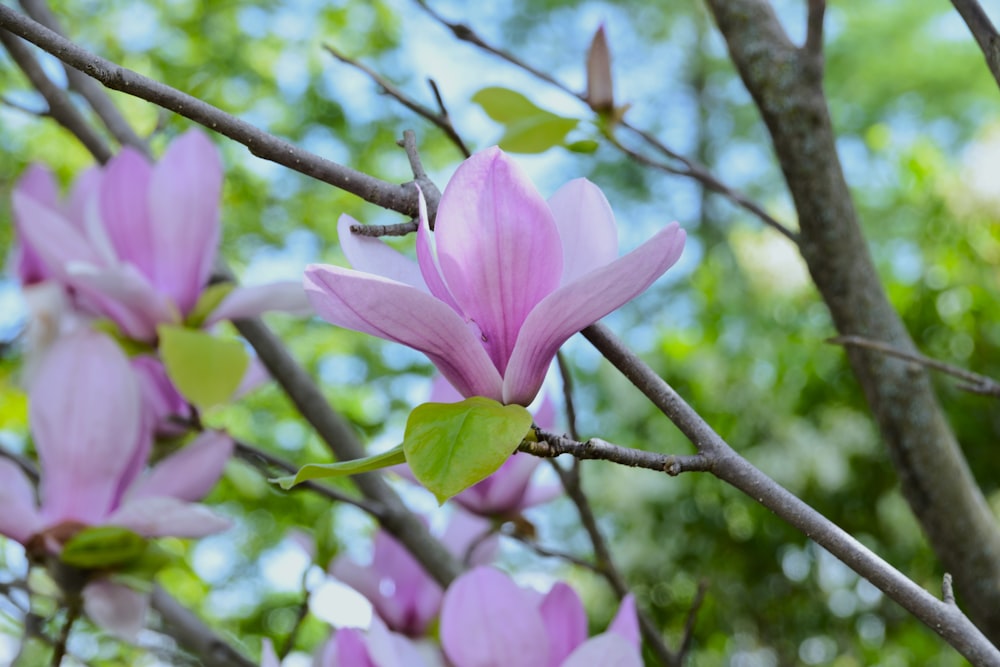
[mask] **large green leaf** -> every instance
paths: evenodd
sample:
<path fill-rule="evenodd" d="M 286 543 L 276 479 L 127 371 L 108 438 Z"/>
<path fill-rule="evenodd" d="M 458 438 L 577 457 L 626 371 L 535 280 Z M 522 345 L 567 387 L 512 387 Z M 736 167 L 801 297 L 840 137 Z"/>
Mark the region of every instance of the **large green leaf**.
<path fill-rule="evenodd" d="M 442 502 L 495 472 L 516 449 L 531 428 L 532 417 L 524 407 L 517 405 L 503 405 L 494 400 L 482 397 L 473 397 L 458 403 L 427 403 L 415 408 L 408 419 L 403 446 L 407 460 L 415 477 Z"/>
<path fill-rule="evenodd" d="M 406 461 L 402 444 L 380 454 L 364 458 L 326 464 L 308 464 L 304 466 L 294 475 L 272 479 L 271 481 L 278 484 L 284 489 L 288 489 L 304 481 L 325 478 L 352 475 L 371 471 L 390 466 L 402 464 Z"/>
<path fill-rule="evenodd" d="M 169 377 L 180 393 L 193 404 L 202 409 L 223 403 L 230 399 L 240 384 L 249 363 L 249 357 L 243 345 L 238 340 L 214 337 L 206 332 L 175 326 L 162 325 L 158 328 L 160 354 Z"/>
<path fill-rule="evenodd" d="M 146 552 L 147 539 L 130 530 L 116 526 L 97 526 L 83 529 L 67 541 L 60 554 L 60 560 L 71 566 L 87 569 L 104 569 L 123 565 L 135 561 Z"/>

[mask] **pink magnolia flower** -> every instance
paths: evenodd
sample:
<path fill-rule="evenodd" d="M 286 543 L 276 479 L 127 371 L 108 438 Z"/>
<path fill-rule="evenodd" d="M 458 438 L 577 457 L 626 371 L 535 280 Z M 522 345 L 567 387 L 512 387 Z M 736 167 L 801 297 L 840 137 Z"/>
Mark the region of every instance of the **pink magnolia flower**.
<path fill-rule="evenodd" d="M 588 639 L 586 613 L 576 593 L 566 584 L 558 583 L 544 597 L 518 586 L 505 574 L 493 568 L 479 567 L 464 574 L 454 581 L 444 596 L 440 625 L 442 646 L 453 667 L 594 667 L 642 667 L 638 625 L 633 598 L 629 595 L 623 600 L 618 613 L 606 632 Z"/>
<path fill-rule="evenodd" d="M 423 352 L 463 396 L 485 396 L 510 404 L 531 403 L 557 350 L 568 338 L 641 293 L 679 259 L 686 234 L 673 222 L 631 253 L 618 258 L 616 222 L 607 201 L 597 186 L 582 178 L 567 183 L 546 203 L 514 162 L 496 147 L 473 155 L 458 168 L 442 195 L 432 240 L 422 196 L 417 241 L 418 266 L 377 240 L 350 234 L 351 217 L 342 216 L 338 226 L 343 251 L 355 269 L 316 264 L 306 267 L 306 292 L 318 314 L 331 323 L 402 343 Z"/>
<path fill-rule="evenodd" d="M 206 286 L 218 248 L 220 234 L 219 207 L 223 170 L 217 151 L 204 134 L 192 130 L 176 139 L 155 166 L 136 150 L 126 147 L 103 167 L 90 169 L 78 177 L 67 202 L 60 202 L 55 177 L 44 167 L 32 166 L 19 181 L 13 192 L 13 213 L 20 244 L 14 254 L 15 270 L 24 285 L 51 280 L 61 284 L 71 295 L 78 310 L 114 321 L 126 336 L 140 341 L 155 342 L 158 324 L 180 324 L 191 313 Z M 211 313 L 205 323 L 257 314 L 267 309 L 300 310 L 307 305 L 300 286 L 290 283 L 235 289 Z"/>
<path fill-rule="evenodd" d="M 330 567 L 330 573 L 365 596 L 372 604 L 379 617 L 394 631 L 415 638 L 425 634 L 430 624 L 437 616 L 440 608 L 443 591 L 436 581 L 431 578 L 409 551 L 382 529 L 375 534 L 372 563 L 367 566 L 362 566 L 344 556 L 337 558 Z M 491 529 L 485 521 L 457 511 L 452 517 L 442 541 L 451 552 L 460 558 L 477 564 L 487 562 L 493 558 L 497 546 L 496 537 L 478 541 Z M 466 553 L 474 546 L 472 554 Z"/>

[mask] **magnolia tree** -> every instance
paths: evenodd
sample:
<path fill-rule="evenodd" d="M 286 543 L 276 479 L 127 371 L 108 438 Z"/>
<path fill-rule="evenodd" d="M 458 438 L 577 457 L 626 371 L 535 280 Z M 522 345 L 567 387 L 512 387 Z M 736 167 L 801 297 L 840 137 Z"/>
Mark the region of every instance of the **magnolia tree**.
<path fill-rule="evenodd" d="M 670 144 L 678 134 L 640 123 L 642 98 L 619 103 L 610 53 L 614 22 L 589 24 L 586 47 L 574 53 L 584 90 L 563 82 L 533 49 L 513 50 L 423 2 L 406 9 L 527 82 L 519 90 L 486 84 L 464 99 L 504 128 L 500 140 L 460 130 L 433 81 L 434 108 L 330 44 L 325 49 L 409 111 L 397 150 L 413 177 L 396 185 L 376 160 L 345 158 L 337 163 L 234 114 L 225 97 L 121 64 L 74 41 L 85 33 L 38 0 L 21 0 L 19 8 L 0 4 L 4 102 L 32 127 L 62 126 L 58 139 L 24 146 L 15 161 L 28 164 L 7 187 L 12 232 L 8 268 L 28 313 L 7 359 L 19 369 L 5 401 L 27 397 L 26 418 L 0 452 L 0 532 L 7 540 L 0 592 L 10 655 L 17 664 L 146 664 L 500 667 L 682 665 L 702 658 L 736 664 L 784 664 L 795 659 L 758 629 L 758 650 L 716 641 L 699 608 L 724 625 L 728 606 L 744 608 L 763 626 L 826 623 L 853 616 L 860 597 L 878 605 L 829 648 L 822 637 L 802 638 L 796 657 L 807 663 L 859 664 L 873 655 L 844 648 L 872 641 L 872 623 L 923 624 L 911 660 L 1000 666 L 1000 527 L 930 383 L 930 369 L 957 374 L 971 391 L 1000 397 L 996 382 L 919 354 L 862 236 L 824 93 L 824 1 L 778 15 L 766 0 L 707 1 L 708 14 L 693 14 L 694 52 L 724 46 L 773 148 L 792 206 L 756 199 L 725 182 L 702 145 L 690 155 Z M 739 223 L 798 251 L 825 309 L 819 329 L 791 313 L 788 332 L 853 373 L 849 397 L 812 391 L 810 410 L 841 402 L 866 405 L 911 513 L 935 559 L 927 566 L 886 561 L 882 538 L 857 527 L 851 510 L 781 478 L 781 459 L 743 455 L 746 436 L 689 377 L 673 389 L 659 355 L 625 326 L 667 328 L 683 319 L 683 289 L 710 303 L 713 232 L 707 219 L 677 222 L 664 212 L 621 253 L 615 211 L 633 211 L 622 183 L 603 192 L 600 173 L 532 180 L 552 163 L 522 154 L 574 155 L 575 166 L 618 161 L 626 182 L 663 171 L 731 204 Z M 728 518 L 759 504 L 766 530 L 796 529 L 800 545 L 744 577 L 807 587 L 795 564 L 808 556 L 861 583 L 845 604 L 810 590 L 788 614 L 753 606 L 754 591 L 715 587 L 709 563 L 675 558 L 677 535 L 636 530 L 657 494 L 730 488 L 745 495 L 698 511 Z M 264 517 L 282 529 L 262 532 L 254 553 L 283 543 L 278 569 L 307 558 L 290 618 L 253 628 L 221 613 L 201 544 L 246 568 L 230 577 L 255 595 L 249 545 Z M 340 210 L 310 211 L 300 223 L 271 202 L 256 210 L 224 193 L 263 159 L 369 203 L 359 220 Z M 278 239 L 304 225 L 331 244 L 330 258 L 291 252 L 295 280 L 261 281 L 240 245 L 246 240 L 223 226 L 241 215 L 273 219 Z M 370 337 L 391 341 L 383 360 L 419 352 L 361 373 L 376 389 L 324 368 L 312 347 L 361 357 Z M 975 0 L 954 3 L 1000 82 L 996 31 Z M 284 422 L 317 445 L 290 447 L 241 405 L 266 414 L 295 410 Z M 250 38 L 299 10 L 249 6 L 239 17 Z M 702 580 L 672 614 L 657 590 L 675 577 L 665 567 Z M 400 404 L 386 383 L 418 377 L 431 399 Z M 381 393 L 395 401 L 375 425 L 351 398 Z M 844 420 L 830 423 L 822 442 L 846 449 L 854 440 Z M 318 590 L 333 580 L 362 595 L 318 603 Z M 794 262 L 759 258 L 754 269 L 789 278 Z M 717 350 L 704 340 L 715 367 L 727 365 L 723 335 Z M 941 297 L 938 312 L 953 313 L 964 297 Z M 996 238 L 987 238 L 981 260 L 997 256 Z M 649 539 L 662 543 L 622 566 Z M 269 601 L 257 599 L 254 612 L 270 619 Z M 758 170 L 780 178 L 763 152 Z M 280 336 L 258 317 L 274 311 Z M 276 190 L 288 173 L 265 171 Z M 573 101 L 577 115 L 547 109 Z M 696 488 L 677 486 L 692 476 L 708 480 Z M 788 448 L 812 446 L 804 432 Z M 632 316 L 598 323 L 620 309 Z"/>

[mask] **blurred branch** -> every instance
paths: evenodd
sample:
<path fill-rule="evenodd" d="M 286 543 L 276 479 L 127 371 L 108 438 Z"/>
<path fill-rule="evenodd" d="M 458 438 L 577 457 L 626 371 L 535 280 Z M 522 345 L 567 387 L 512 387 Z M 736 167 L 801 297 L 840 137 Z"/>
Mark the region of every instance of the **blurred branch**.
<path fill-rule="evenodd" d="M 136 133 L 98 83 L 93 79 L 64 63 L 63 68 L 66 73 L 70 89 L 79 93 L 87 102 L 111 134 L 121 145 L 129 145 L 150 156 L 149 148 L 146 142 Z M 18 0 L 21 6 L 28 15 L 51 30 L 61 35 L 66 34 L 56 17 L 51 11 L 44 0 Z"/>
<path fill-rule="evenodd" d="M 205 624 L 199 617 L 173 597 L 159 585 L 154 585 L 151 597 L 151 605 L 158 612 L 171 636 L 186 650 L 197 656 L 204 667 L 256 667 L 255 663 L 247 658 Z"/>
<path fill-rule="evenodd" d="M 8 32 L 0 30 L 0 40 L 12 58 L 33 85 L 45 99 L 49 107 L 48 115 L 79 139 L 82 144 L 91 152 L 97 161 L 103 163 L 110 159 L 112 153 L 103 138 L 98 135 L 74 105 L 65 91 L 50 80 L 34 56 L 31 49 L 19 38 Z"/>
<path fill-rule="evenodd" d="M 768 131 L 799 220 L 800 251 L 839 333 L 881 341 L 906 352 L 916 351 L 906 326 L 889 300 L 859 224 L 858 215 L 837 153 L 837 142 L 821 77 L 817 77 L 813 64 L 789 38 L 772 6 L 765 0 L 708 0 L 709 7 L 742 81 L 750 93 Z M 935 394 L 927 372 L 919 366 L 865 348 L 849 346 L 846 356 L 877 422 L 910 507 L 946 571 L 952 572 L 968 613 L 992 639 L 1000 640 L 1000 526 L 976 481 Z"/>
<path fill-rule="evenodd" d="M 235 455 L 257 469 L 266 477 L 270 475 L 269 468 L 277 469 L 287 474 L 294 474 L 298 472 L 299 467 L 265 451 L 234 438 L 235 446 Z M 382 506 L 375 501 L 356 498 L 337 489 L 314 481 L 306 481 L 299 484 L 294 488 L 313 492 L 335 502 L 342 502 L 359 508 L 377 519 L 384 513 Z"/>
<path fill-rule="evenodd" d="M 791 240 L 797 242 L 796 233 L 778 221 L 747 196 L 728 186 L 712 175 L 707 168 L 669 148 L 651 133 L 635 127 L 622 118 L 616 125 L 630 131 L 663 156 L 682 165 L 677 167 L 647 157 L 643 154 L 628 148 L 614 136 L 614 127 L 607 130 L 605 135 L 613 146 L 630 158 L 644 165 L 667 173 L 692 179 L 699 182 L 708 190 L 727 198 Z M 431 7 L 426 0 L 415 0 L 419 6 L 435 20 L 454 34 L 459 40 L 464 41 L 524 71 L 588 105 L 586 94 L 575 91 L 548 73 L 536 68 L 513 54 L 488 43 L 466 24 L 449 21 Z"/>
<path fill-rule="evenodd" d="M 356 195 L 373 204 L 413 217 L 417 215 L 416 191 L 412 184 L 398 185 L 381 180 L 318 156 L 264 131 L 195 97 L 182 92 L 93 54 L 33 20 L 0 3 L 0 27 L 28 40 L 73 67 L 96 79 L 109 88 L 127 93 L 172 111 L 246 146 L 257 157 L 272 161 Z M 428 202 L 429 213 L 437 202 Z"/>
<path fill-rule="evenodd" d="M 918 353 L 901 350 L 891 345 L 859 336 L 849 336 L 834 337 L 827 340 L 828 343 L 861 347 L 878 351 L 888 355 L 907 360 L 952 376 L 964 381 L 959 388 L 972 393 L 996 397 L 1000 397 L 1000 382 L 988 377 L 941 361 L 930 358 Z"/>
<path fill-rule="evenodd" d="M 1000 36 L 989 17 L 976 0 L 952 0 L 952 4 L 963 19 L 983 52 L 987 66 L 1000 87 Z"/>
<path fill-rule="evenodd" d="M 328 43 L 323 45 L 324 49 L 339 61 L 357 69 L 365 74 L 387 94 L 418 115 L 424 118 L 443 131 L 449 140 L 457 147 L 464 157 L 468 158 L 471 154 L 453 125 L 436 85 L 432 81 L 431 86 L 440 111 L 434 110 L 420 103 L 402 91 L 377 72 L 365 64 L 344 54 Z"/>
<path fill-rule="evenodd" d="M 975 665 L 985 667 L 1000 665 L 1000 652 L 957 607 L 935 598 L 832 522 L 770 478 L 733 450 L 684 399 L 603 325 L 595 324 L 584 330 L 583 335 L 627 378 L 674 423 L 696 448 L 706 465 L 703 469 L 738 489 L 792 525 L 866 579 L 941 636 Z"/>

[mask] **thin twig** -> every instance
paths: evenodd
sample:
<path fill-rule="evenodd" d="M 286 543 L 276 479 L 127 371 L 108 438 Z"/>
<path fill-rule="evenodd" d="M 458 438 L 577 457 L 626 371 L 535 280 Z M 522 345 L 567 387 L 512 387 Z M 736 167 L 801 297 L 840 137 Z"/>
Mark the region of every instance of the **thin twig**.
<path fill-rule="evenodd" d="M 386 225 L 374 225 L 354 224 L 350 225 L 349 230 L 353 233 L 365 236 L 377 237 L 388 236 L 406 236 L 417 231 L 419 225 L 414 219 L 409 222 Z"/>
<path fill-rule="evenodd" d="M 676 476 L 685 472 L 701 472 L 709 470 L 712 463 L 710 458 L 702 454 L 690 455 L 667 455 L 613 444 L 598 438 L 592 438 L 582 442 L 537 428 L 538 441 L 523 441 L 518 450 L 544 458 L 554 458 L 563 454 L 568 454 L 580 460 L 604 460 L 631 467 L 643 468 Z"/>
<path fill-rule="evenodd" d="M 633 160 L 669 174 L 690 178 L 701 183 L 710 191 L 727 198 L 797 244 L 798 234 L 782 224 L 744 194 L 726 185 L 711 174 L 707 168 L 669 148 L 653 135 L 632 125 L 621 118 L 615 125 L 634 133 L 650 146 L 671 160 L 680 162 L 684 168 L 677 168 L 649 158 L 638 152 L 628 148 L 614 137 L 613 130 L 604 134 L 615 147 Z M 450 21 L 430 7 L 426 0 L 415 0 L 420 7 L 439 23 L 448 29 L 460 40 L 471 44 L 486 52 L 495 56 L 572 96 L 589 106 L 586 93 L 576 91 L 546 72 L 536 68 L 513 54 L 489 43 L 467 25 Z"/>
<path fill-rule="evenodd" d="M 696 594 L 688 611 L 682 640 L 677 653 L 677 665 L 682 665 L 686 656 L 692 648 L 694 635 L 694 628 L 698 613 L 706 595 L 708 588 L 708 582 L 704 580 L 699 581 Z"/>
<path fill-rule="evenodd" d="M 558 351 L 556 356 L 558 367 L 562 381 L 563 395 L 567 420 L 567 427 L 570 437 L 574 440 L 579 440 L 577 426 L 576 413 L 573 396 L 573 382 L 568 364 L 562 351 Z"/>
<path fill-rule="evenodd" d="M 310 610 L 309 605 L 311 594 L 310 590 L 305 585 L 305 579 L 308 574 L 308 570 L 303 576 L 303 597 L 298 607 L 294 623 L 279 654 L 279 658 L 283 660 L 293 649 L 302 625 Z"/>
<path fill-rule="evenodd" d="M 983 53 L 988 67 L 999 87 L 1000 85 L 1000 36 L 989 17 L 976 0 L 952 0 L 953 5 L 965 22 Z"/>
<path fill-rule="evenodd" d="M 53 652 L 50 663 L 51 667 L 59 667 L 66 654 L 67 645 L 72 628 L 79 617 L 82 609 L 82 597 L 78 594 L 74 594 L 66 606 L 66 617 L 61 627 L 53 648 Z"/>
<path fill-rule="evenodd" d="M 569 553 L 542 546 L 530 538 L 515 531 L 506 531 L 502 534 L 519 542 L 540 556 L 547 558 L 558 558 L 574 565 L 590 571 L 603 577 L 604 573 L 599 566 L 591 562 Z"/>
<path fill-rule="evenodd" d="M 342 53 L 329 44 L 324 44 L 324 49 L 340 62 L 352 66 L 365 74 L 387 94 L 418 115 L 426 119 L 443 131 L 447 137 L 467 158 L 470 154 L 455 129 L 441 99 L 436 87 L 432 85 L 440 111 L 436 112 L 432 109 L 420 103 L 405 93 L 369 66 Z"/>
<path fill-rule="evenodd" d="M 387 182 L 323 158 L 264 131 L 195 97 L 137 73 L 93 54 L 42 25 L 0 3 L 0 27 L 28 40 L 73 67 L 98 80 L 107 87 L 143 99 L 187 118 L 244 145 L 256 156 L 272 161 L 356 195 L 381 207 L 413 217 L 417 216 L 417 195 L 412 183 L 400 185 Z"/>
<path fill-rule="evenodd" d="M 989 377 L 916 353 L 908 352 L 885 343 L 860 336 L 849 335 L 830 338 L 826 342 L 834 344 L 855 346 L 875 350 L 885 354 L 916 363 L 952 376 L 964 381 L 964 384 L 957 385 L 960 389 L 978 394 L 996 397 L 1000 397 L 1000 383 Z"/>
<path fill-rule="evenodd" d="M 432 91 L 439 110 L 439 115 L 447 124 L 448 129 L 446 133 L 466 159 L 472 155 L 472 154 L 451 122 L 450 114 L 444 101 L 438 85 L 433 78 L 428 78 L 427 82 Z"/>

